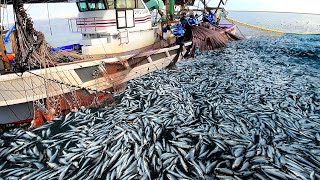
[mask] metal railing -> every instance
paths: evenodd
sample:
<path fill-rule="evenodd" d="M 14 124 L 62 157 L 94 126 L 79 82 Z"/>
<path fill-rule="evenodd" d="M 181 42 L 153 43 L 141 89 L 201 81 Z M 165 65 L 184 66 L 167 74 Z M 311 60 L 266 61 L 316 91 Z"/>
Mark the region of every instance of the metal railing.
<path fill-rule="evenodd" d="M 125 31 L 119 31 L 118 29 L 118 37 L 120 41 L 120 45 L 123 44 L 128 44 L 129 42 L 129 33 L 128 29 L 123 30 Z"/>
<path fill-rule="evenodd" d="M 69 29 L 71 32 L 80 33 L 87 32 L 89 27 L 93 29 L 95 33 L 97 30 L 97 24 L 98 20 L 96 20 L 101 18 L 99 17 L 91 17 L 89 18 L 72 18 L 68 19 L 68 23 Z"/>

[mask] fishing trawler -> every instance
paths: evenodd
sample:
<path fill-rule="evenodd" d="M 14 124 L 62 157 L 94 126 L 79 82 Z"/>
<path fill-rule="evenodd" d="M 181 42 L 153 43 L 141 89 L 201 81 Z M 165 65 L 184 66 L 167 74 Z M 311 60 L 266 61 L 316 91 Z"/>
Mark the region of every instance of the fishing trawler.
<path fill-rule="evenodd" d="M 21 1 L 13 0 L 14 13 L 16 18 L 15 27 L 11 28 L 4 38 L 6 40 L 11 39 L 12 53 L 8 53 L 3 43 L 3 35 L 0 44 L 2 62 L 0 59 L 0 124 L 15 124 L 29 122 L 35 127 L 39 126 L 46 121 L 52 121 L 54 117 L 67 111 L 76 110 L 82 107 L 89 107 L 101 105 L 113 94 L 125 87 L 125 82 L 163 68 L 174 65 L 178 60 L 191 53 L 198 47 L 203 50 L 216 48 L 224 46 L 227 41 L 235 39 L 235 24 L 219 25 L 220 19 L 216 16 L 224 10 L 221 6 L 225 4 L 224 0 L 220 0 L 217 8 L 208 8 L 203 15 L 207 23 L 206 27 L 202 26 L 194 13 L 190 13 L 186 5 L 194 3 L 194 1 L 177 1 L 173 3 L 166 0 L 166 10 L 164 14 L 158 2 L 145 2 L 141 0 L 94 0 L 76 0 L 79 11 L 78 18 L 68 20 L 72 30 L 82 34 L 81 43 L 56 48 L 52 48 L 45 40 L 44 35 L 34 29 L 33 24 L 26 12 Z M 151 10 L 157 9 L 161 17 L 160 21 L 156 18 L 152 20 Z M 179 6 L 179 13 L 174 9 Z"/>

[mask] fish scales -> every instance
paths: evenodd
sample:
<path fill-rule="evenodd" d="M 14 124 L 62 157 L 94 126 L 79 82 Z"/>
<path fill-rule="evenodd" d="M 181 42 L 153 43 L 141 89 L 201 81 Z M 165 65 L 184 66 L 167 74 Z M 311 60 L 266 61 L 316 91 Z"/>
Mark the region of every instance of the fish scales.
<path fill-rule="evenodd" d="M 250 39 L 232 44 L 224 49 L 199 54 L 196 60 L 180 61 L 174 70 L 166 69 L 130 81 L 124 91 L 114 95 L 116 104 L 97 109 L 80 108 L 79 112 L 71 112 L 58 118 L 52 123 L 30 130 L 16 128 L 0 134 L 0 179 L 41 179 L 45 178 L 60 179 L 93 179 L 97 178 L 116 179 L 264 179 L 316 179 L 320 177 L 320 97 L 319 89 L 320 74 L 307 65 L 296 65 L 283 60 L 288 57 L 282 53 L 284 47 L 278 51 L 266 54 L 262 51 L 272 51 L 266 46 L 275 40 L 267 39 L 257 40 Z M 266 50 L 259 50 L 263 46 Z"/>

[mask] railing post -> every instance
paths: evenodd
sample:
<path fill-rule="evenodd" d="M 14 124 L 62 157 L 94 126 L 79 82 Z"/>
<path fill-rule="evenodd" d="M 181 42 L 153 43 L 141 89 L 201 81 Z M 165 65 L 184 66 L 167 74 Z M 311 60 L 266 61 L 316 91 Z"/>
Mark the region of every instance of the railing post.
<path fill-rule="evenodd" d="M 96 17 L 94 17 L 95 30 L 95 34 L 97 32 L 96 21 Z"/>
<path fill-rule="evenodd" d="M 79 18 L 75 18 L 76 28 L 77 28 L 77 32 L 79 32 L 78 19 Z"/>
<path fill-rule="evenodd" d="M 81 18 L 83 23 L 83 25 L 81 29 L 81 32 L 83 32 L 83 27 L 85 31 L 86 29 L 86 23 L 84 22 L 84 18 Z"/>

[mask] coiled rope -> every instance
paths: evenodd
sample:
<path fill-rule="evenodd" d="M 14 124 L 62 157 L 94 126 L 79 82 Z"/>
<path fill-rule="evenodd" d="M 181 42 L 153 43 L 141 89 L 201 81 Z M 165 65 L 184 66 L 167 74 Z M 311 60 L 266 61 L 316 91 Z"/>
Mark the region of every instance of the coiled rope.
<path fill-rule="evenodd" d="M 320 32 L 289 32 L 278 30 L 271 29 L 267 28 L 254 25 L 239 21 L 229 17 L 225 17 L 225 19 L 231 22 L 243 25 L 249 27 L 257 29 L 263 31 L 279 34 L 289 34 L 306 35 L 320 35 Z"/>

